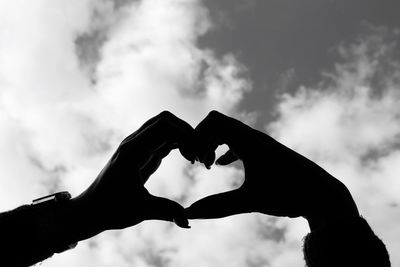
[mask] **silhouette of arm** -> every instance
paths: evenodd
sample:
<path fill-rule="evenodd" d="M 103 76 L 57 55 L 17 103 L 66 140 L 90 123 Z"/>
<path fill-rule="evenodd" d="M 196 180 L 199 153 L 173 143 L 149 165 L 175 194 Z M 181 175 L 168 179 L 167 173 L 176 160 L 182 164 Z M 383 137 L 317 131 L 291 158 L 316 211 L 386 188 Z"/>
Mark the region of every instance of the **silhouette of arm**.
<path fill-rule="evenodd" d="M 174 201 L 152 195 L 145 189 L 144 184 L 160 165 L 163 158 L 168 155 L 171 150 L 178 148 L 183 156 L 190 161 L 194 161 L 195 157 L 189 141 L 193 139 L 194 129 L 189 125 L 168 112 L 163 112 L 148 121 L 138 130 L 124 139 L 106 165 L 92 184 L 80 195 L 54 208 L 45 208 L 39 205 L 25 205 L 11 211 L 0 214 L 0 260 L 2 266 L 28 266 L 43 260 L 57 252 L 59 248 L 81 241 L 107 230 L 114 229 L 121 229 L 135 225 L 145 220 L 155 219 L 175 222 L 179 227 L 190 228 L 184 213 L 184 208 Z"/>
<path fill-rule="evenodd" d="M 308 222 L 312 232 L 305 238 L 304 253 L 310 267 L 329 266 L 390 266 L 386 250 L 383 244 L 374 234 L 365 220 L 360 217 L 356 204 L 346 186 L 313 162 L 278 142 L 269 136 L 250 127 L 237 120 L 226 116 L 213 110 L 196 128 L 196 137 L 199 143 L 198 148 L 199 161 L 209 167 L 215 162 L 220 165 L 227 165 L 237 160 L 242 160 L 246 177 L 243 183 L 238 189 L 206 197 L 194 203 L 186 210 L 189 219 L 219 218 L 242 213 L 257 212 L 275 216 L 298 217 L 304 217 Z M 222 144 L 229 145 L 229 151 L 215 161 L 215 149 Z M 379 264 L 374 265 L 346 264 L 346 262 L 359 263 L 365 259 L 376 260 Z M 360 258 L 361 251 L 365 255 Z"/>
<path fill-rule="evenodd" d="M 345 267 L 364 266 L 373 267 L 377 266 L 384 267 L 390 267 L 390 259 L 386 248 L 384 244 L 374 233 L 364 218 L 360 217 L 349 220 L 337 221 L 328 223 L 325 225 L 311 231 L 305 238 L 303 248 L 304 257 L 308 267 L 332 267 L 341 266 Z"/>
<path fill-rule="evenodd" d="M 80 213 L 79 203 L 77 203 L 76 199 L 72 199 L 61 206 L 56 208 L 47 208 L 25 205 L 10 211 L 0 213 L 0 251 L 2 266 L 29 266 L 44 260 L 57 252 L 58 248 L 67 246 L 90 237 L 98 233 L 96 224 L 84 226 L 88 219 L 86 215 Z"/>

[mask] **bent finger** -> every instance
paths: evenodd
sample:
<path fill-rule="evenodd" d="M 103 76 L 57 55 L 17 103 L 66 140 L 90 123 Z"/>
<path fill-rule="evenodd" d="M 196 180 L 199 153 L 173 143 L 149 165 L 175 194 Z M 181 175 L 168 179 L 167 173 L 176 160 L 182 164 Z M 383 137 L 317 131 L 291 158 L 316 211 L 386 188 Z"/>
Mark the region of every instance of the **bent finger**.
<path fill-rule="evenodd" d="M 162 112 L 146 121 L 141 127 L 131 134 L 125 138 L 121 143 L 128 142 L 136 136 L 142 131 L 149 126 L 161 118 L 165 116 L 168 116 L 168 111 L 162 111 Z"/>
<path fill-rule="evenodd" d="M 151 156 L 164 145 L 176 144 L 175 148 L 179 148 L 183 156 L 190 161 L 194 161 L 195 157 L 195 151 L 193 143 L 194 135 L 194 129 L 189 124 L 178 118 L 171 113 L 165 112 L 163 116 L 160 117 L 151 124 L 139 132 L 132 138 L 120 145 L 125 147 L 128 153 L 133 152 L 136 158 L 139 157 L 143 161 L 142 164 L 148 161 Z"/>
<path fill-rule="evenodd" d="M 231 150 L 228 150 L 226 153 L 221 156 L 216 160 L 216 164 L 221 165 L 223 166 L 228 165 L 238 160 L 239 159 L 237 155 Z"/>
<path fill-rule="evenodd" d="M 251 143 L 254 138 L 254 130 L 245 124 L 233 118 L 227 116 L 217 111 L 211 111 L 207 116 L 195 129 L 196 140 L 198 141 L 198 153 L 200 162 L 205 162 L 205 155 L 209 155 L 211 150 L 215 149 L 215 145 L 227 144 L 232 151 L 240 158 L 249 153 L 249 147 L 251 147 Z"/>

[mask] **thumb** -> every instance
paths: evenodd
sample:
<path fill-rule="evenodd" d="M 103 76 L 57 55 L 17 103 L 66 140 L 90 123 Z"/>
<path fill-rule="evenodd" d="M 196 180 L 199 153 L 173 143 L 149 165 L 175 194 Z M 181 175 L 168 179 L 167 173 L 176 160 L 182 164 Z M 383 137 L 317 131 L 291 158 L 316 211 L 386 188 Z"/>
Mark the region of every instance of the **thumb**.
<path fill-rule="evenodd" d="M 185 215 L 185 209 L 181 205 L 176 202 L 166 198 L 150 195 L 149 199 L 146 206 L 147 213 L 146 220 L 152 220 L 152 219 L 168 221 L 172 221 L 178 226 L 182 228 L 190 228 L 188 220 Z"/>
<path fill-rule="evenodd" d="M 207 219 L 220 218 L 242 213 L 248 213 L 253 211 L 246 201 L 246 196 L 243 189 L 240 188 L 235 190 L 208 196 L 192 204 L 190 207 L 186 208 L 186 216 L 190 219 Z"/>
<path fill-rule="evenodd" d="M 230 149 L 227 152 L 221 156 L 216 160 L 216 164 L 221 165 L 228 165 L 234 162 L 239 159 L 237 155 Z"/>

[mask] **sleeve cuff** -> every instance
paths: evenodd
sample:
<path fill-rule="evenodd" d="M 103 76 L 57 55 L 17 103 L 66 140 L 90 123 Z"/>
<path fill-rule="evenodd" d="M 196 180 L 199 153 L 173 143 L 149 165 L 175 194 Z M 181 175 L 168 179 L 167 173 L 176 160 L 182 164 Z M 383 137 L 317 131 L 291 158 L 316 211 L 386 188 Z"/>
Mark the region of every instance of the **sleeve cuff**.
<path fill-rule="evenodd" d="M 305 236 L 303 249 L 304 257 L 308 267 L 321 267 L 340 266 L 344 267 L 365 266 L 376 266 L 385 267 L 390 266 L 390 262 L 388 253 L 384 244 L 374 233 L 364 218 L 358 217 L 353 219 L 329 224 L 312 232 Z"/>

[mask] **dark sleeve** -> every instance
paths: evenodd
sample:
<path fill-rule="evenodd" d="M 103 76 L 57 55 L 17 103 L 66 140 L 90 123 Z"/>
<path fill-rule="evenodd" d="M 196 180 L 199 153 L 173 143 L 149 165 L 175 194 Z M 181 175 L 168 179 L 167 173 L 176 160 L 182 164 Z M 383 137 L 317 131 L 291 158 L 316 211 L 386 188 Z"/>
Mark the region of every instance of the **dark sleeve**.
<path fill-rule="evenodd" d="M 364 218 L 359 217 L 349 221 L 338 223 L 334 223 L 330 224 L 311 232 L 305 237 L 303 250 L 306 263 L 308 267 L 329 267 L 333 266 L 350 267 L 358 266 L 369 267 L 390 267 L 390 262 L 388 253 L 384 244 L 374 233 Z"/>
<path fill-rule="evenodd" d="M 5 212 L 0 214 L 0 252 L 1 254 L 0 261 L 6 264 L 4 266 L 29 266 L 41 261 L 53 255 L 53 253 L 46 243 L 45 236 L 41 235 L 39 228 L 36 226 L 34 210 L 31 206 L 25 205 L 11 211 Z"/>
<path fill-rule="evenodd" d="M 25 205 L 7 212 L 0 213 L 0 258 L 1 266 L 15 267 L 20 266 L 30 266 L 42 261 L 51 256 L 55 253 L 59 253 L 77 244 L 72 241 L 77 240 L 63 224 L 64 219 L 65 209 L 52 207 Z"/>

